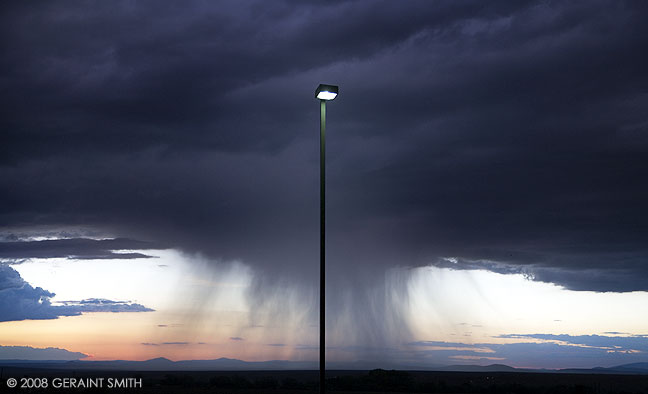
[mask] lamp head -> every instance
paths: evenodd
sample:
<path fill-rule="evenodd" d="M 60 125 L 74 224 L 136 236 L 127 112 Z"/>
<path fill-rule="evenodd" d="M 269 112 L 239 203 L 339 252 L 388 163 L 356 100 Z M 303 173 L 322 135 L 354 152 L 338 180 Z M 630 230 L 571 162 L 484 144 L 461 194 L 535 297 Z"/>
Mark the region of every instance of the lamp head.
<path fill-rule="evenodd" d="M 335 99 L 338 94 L 338 86 L 332 85 L 320 84 L 316 90 L 315 97 L 321 100 L 331 100 Z"/>

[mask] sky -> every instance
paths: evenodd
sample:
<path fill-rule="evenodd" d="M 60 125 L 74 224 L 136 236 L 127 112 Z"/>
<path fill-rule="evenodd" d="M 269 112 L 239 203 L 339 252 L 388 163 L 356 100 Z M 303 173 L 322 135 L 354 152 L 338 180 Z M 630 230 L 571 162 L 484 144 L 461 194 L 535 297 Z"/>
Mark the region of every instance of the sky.
<path fill-rule="evenodd" d="M 169 359 L 317 360 L 319 252 L 319 105 L 313 94 L 319 83 L 340 85 L 340 95 L 327 105 L 327 358 L 333 361 L 375 360 L 409 365 L 492 364 L 545 368 L 609 366 L 648 360 L 648 59 L 648 4 L 640 1 L 438 1 L 277 1 L 3 2 L 0 13 L 0 359 Z"/>

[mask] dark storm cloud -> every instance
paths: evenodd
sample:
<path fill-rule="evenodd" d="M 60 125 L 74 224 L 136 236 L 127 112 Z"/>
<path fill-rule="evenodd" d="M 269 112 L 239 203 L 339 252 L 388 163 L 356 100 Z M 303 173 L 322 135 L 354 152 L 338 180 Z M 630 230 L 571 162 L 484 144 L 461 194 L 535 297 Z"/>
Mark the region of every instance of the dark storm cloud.
<path fill-rule="evenodd" d="M 518 274 L 580 290 L 615 291 L 647 290 L 648 144 L 648 45 L 647 6 L 641 2 L 458 2 L 325 2 L 134 3 L 128 2 L 2 4 L 1 87 L 0 218 L 7 228 L 43 225 L 94 225 L 124 237 L 148 240 L 221 259 L 239 259 L 266 273 L 315 276 L 317 256 L 317 138 L 318 104 L 312 97 L 316 83 L 340 83 L 340 97 L 329 105 L 328 202 L 331 287 L 347 280 L 362 289 L 352 296 L 332 292 L 332 305 L 346 297 L 363 306 L 369 298 L 375 311 L 385 309 L 366 288 L 389 267 L 458 262 L 455 268 L 478 268 Z"/>
<path fill-rule="evenodd" d="M 35 320 L 48 319 L 55 319 L 61 316 L 76 316 L 86 312 L 147 312 L 153 310 L 139 304 L 120 301 L 114 301 L 102 299 L 90 299 L 78 301 L 66 301 L 59 305 L 52 305 L 50 298 L 56 295 L 39 287 L 34 288 L 22 278 L 17 271 L 5 264 L 0 264 L 0 321 L 17 321 L 31 319 Z"/>
<path fill-rule="evenodd" d="M 115 253 L 116 250 L 149 249 L 160 249 L 161 247 L 152 243 L 127 239 L 108 239 L 104 240 L 84 239 L 59 239 L 55 240 L 0 242 L 0 259 L 5 260 L 19 261 L 32 258 L 58 258 L 81 259 L 123 259 L 146 258 L 151 257 L 144 254 L 135 252 L 123 253 Z"/>
<path fill-rule="evenodd" d="M 5 10 L 3 19 L 7 40 L 3 47 L 5 55 L 13 59 L 3 64 L 7 77 L 5 86 L 17 95 L 29 94 L 29 105 L 8 98 L 4 111 L 11 115 L 4 125 L 13 140 L 13 149 L 6 148 L 3 160 L 21 160 L 24 149 L 33 154 L 78 153 L 75 148 L 123 151 L 136 151 L 153 146 L 170 147 L 175 150 L 187 147 L 239 151 L 275 149 L 286 145 L 295 135 L 297 128 L 285 128 L 285 123 L 304 111 L 304 105 L 288 110 L 269 101 L 258 108 L 248 102 L 239 102 L 228 97 L 238 89 L 269 79 L 289 75 L 340 61 L 366 58 L 407 38 L 421 29 L 440 20 L 451 21 L 481 7 L 467 5 L 446 7 L 438 10 L 409 10 L 385 3 L 372 5 L 369 9 L 350 3 L 323 7 L 319 6 L 255 2 L 241 3 L 232 1 L 214 6 L 198 3 L 183 5 L 144 3 L 135 6 L 126 2 L 106 3 L 47 4 L 37 8 L 21 5 Z M 266 133 L 268 129 L 248 124 L 249 115 L 278 132 Z M 42 111 L 36 118 L 31 111 L 35 107 Z M 237 127 L 245 127 L 245 133 L 234 132 Z"/>

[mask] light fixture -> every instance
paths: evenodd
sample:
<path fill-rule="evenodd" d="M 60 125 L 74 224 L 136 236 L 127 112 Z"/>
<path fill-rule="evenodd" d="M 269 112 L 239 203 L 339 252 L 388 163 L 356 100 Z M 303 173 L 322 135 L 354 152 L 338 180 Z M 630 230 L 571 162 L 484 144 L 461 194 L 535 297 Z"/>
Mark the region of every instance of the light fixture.
<path fill-rule="evenodd" d="M 320 84 L 316 90 L 315 97 L 321 100 L 331 100 L 335 99 L 338 94 L 338 86 L 332 85 Z"/>
<path fill-rule="evenodd" d="M 315 97 L 320 100 L 320 318 L 319 325 L 320 331 L 319 362 L 320 371 L 319 376 L 319 381 L 320 394 L 325 394 L 325 290 L 325 276 L 326 272 L 325 265 L 326 260 L 325 223 L 325 168 L 325 140 L 326 118 L 326 101 L 335 99 L 338 94 L 338 86 L 332 85 L 321 84 L 316 88 Z"/>

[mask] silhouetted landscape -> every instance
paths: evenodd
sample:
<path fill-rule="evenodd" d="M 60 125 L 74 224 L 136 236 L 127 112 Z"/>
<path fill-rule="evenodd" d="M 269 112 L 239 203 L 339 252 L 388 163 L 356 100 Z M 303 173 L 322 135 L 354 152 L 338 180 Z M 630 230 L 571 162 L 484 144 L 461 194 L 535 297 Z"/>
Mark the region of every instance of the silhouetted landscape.
<path fill-rule="evenodd" d="M 13 367 L 27 369 L 86 370 L 166 371 L 282 371 L 315 370 L 319 367 L 316 361 L 300 361 L 276 360 L 256 362 L 243 361 L 238 359 L 222 358 L 207 360 L 189 360 L 173 361 L 163 357 L 142 361 L 113 360 L 109 361 L 85 361 L 75 360 L 71 361 L 51 360 L 42 361 L 24 360 L 0 360 L 0 367 Z M 420 371 L 469 372 L 525 372 L 548 373 L 593 374 L 648 374 L 648 362 L 625 364 L 611 367 L 557 369 L 557 370 L 515 368 L 504 364 L 478 365 L 431 365 L 423 366 L 400 364 L 387 365 L 384 361 L 360 361 L 351 362 L 327 362 L 327 368 L 334 370 L 356 370 L 361 371 L 385 369 Z"/>
<path fill-rule="evenodd" d="M 16 360 L 6 360 L 0 363 L 3 390 L 25 392 L 112 392 L 165 393 L 318 393 L 318 371 L 281 369 L 301 364 L 296 362 L 274 361 L 251 363 L 232 359 L 173 361 L 162 358 L 145 361 L 104 361 L 100 362 L 72 361 L 63 362 L 53 361 L 31 362 Z M 553 371 L 517 369 L 506 365 L 496 364 L 487 366 L 467 365 L 446 366 L 434 371 L 412 371 L 379 369 L 367 370 L 327 370 L 327 390 L 333 392 L 348 393 L 468 393 L 571 394 L 623 394 L 648 393 L 648 363 L 635 363 L 611 368 L 573 369 Z M 101 379 L 125 382 L 130 379 L 141 383 L 135 387 L 76 387 L 61 389 L 61 381 L 84 381 Z M 47 388 L 20 388 L 20 381 L 26 382 L 31 378 L 47 378 L 50 383 Z M 7 389 L 8 378 L 17 379 L 19 387 Z M 235 370 L 235 366 L 248 366 L 255 365 L 258 370 Z M 58 389 L 51 384 L 57 377 Z"/>

